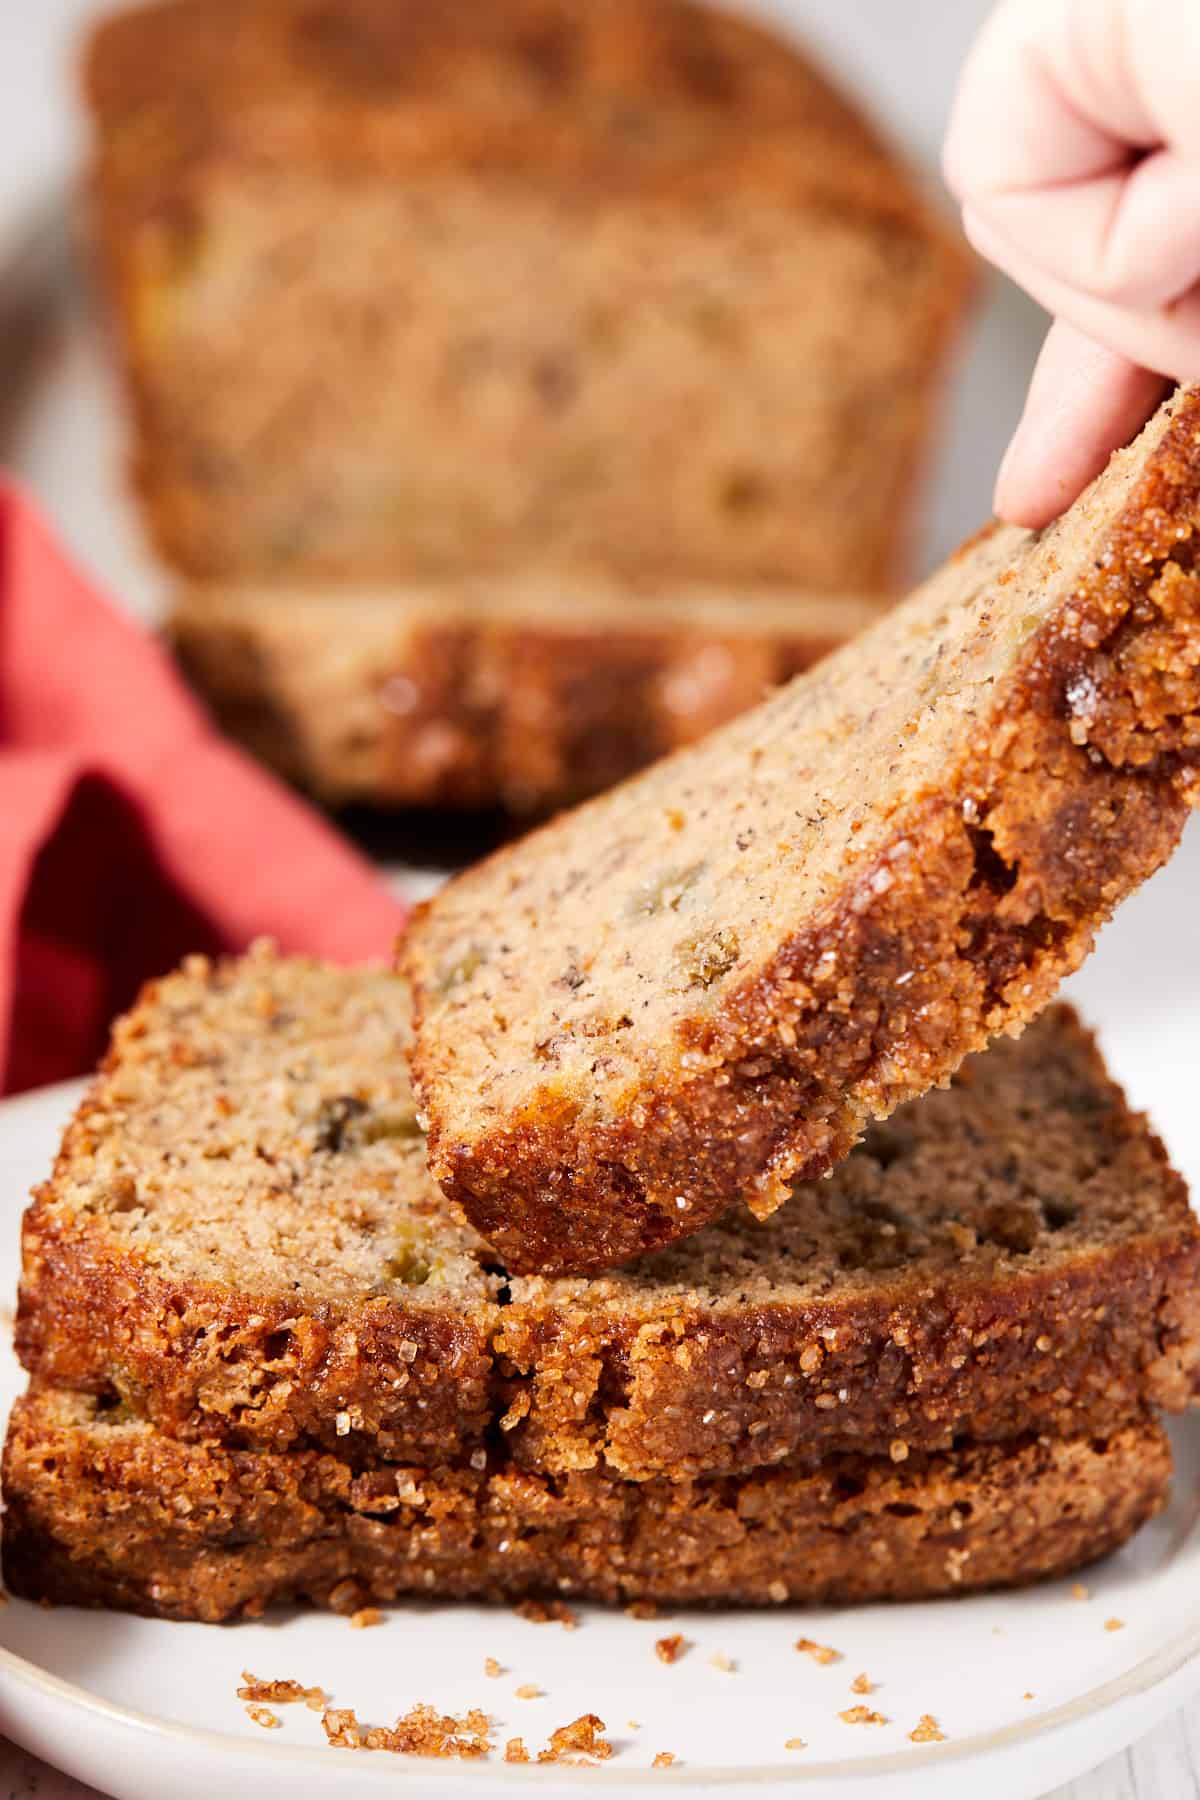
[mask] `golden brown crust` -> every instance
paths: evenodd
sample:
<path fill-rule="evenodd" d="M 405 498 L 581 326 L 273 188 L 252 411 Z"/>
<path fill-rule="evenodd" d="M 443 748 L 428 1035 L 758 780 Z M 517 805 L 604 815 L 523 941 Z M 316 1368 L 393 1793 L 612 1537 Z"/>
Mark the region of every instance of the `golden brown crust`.
<path fill-rule="evenodd" d="M 1198 1272 L 1195 1246 L 1150 1278 L 1136 1253 L 1104 1256 L 1068 1274 L 993 1292 L 967 1283 L 911 1300 L 911 1311 L 885 1301 L 838 1307 L 838 1328 L 825 1338 L 827 1309 L 778 1306 L 732 1314 L 685 1308 L 669 1322 L 601 1319 L 589 1325 L 564 1314 L 505 1311 L 496 1341 L 504 1365 L 528 1372 L 509 1392 L 532 1395 L 529 1412 L 514 1430 L 513 1454 L 522 1466 L 553 1470 L 605 1466 L 630 1479 L 719 1473 L 856 1451 L 906 1458 L 915 1449 L 946 1447 L 967 1437 L 999 1443 L 1034 1428 L 1049 1432 L 1101 1430 L 1132 1415 L 1148 1397 L 1179 1411 L 1190 1402 L 1197 1312 L 1191 1300 Z M 1147 1326 L 1160 1333 L 1165 1355 L 1146 1363 Z M 812 1371 L 814 1345 L 823 1359 Z"/>
<path fill-rule="evenodd" d="M 32 1395 L 16 1403 L 4 1454 L 4 1576 L 10 1591 L 39 1601 L 123 1607 L 164 1617 L 218 1620 L 297 1598 L 343 1608 L 410 1595 L 501 1600 L 539 1593 L 605 1601 L 772 1604 L 906 1599 L 1021 1583 L 1063 1573 L 1113 1550 L 1166 1502 L 1170 1449 L 1159 1427 L 1146 1419 L 1099 1438 L 1039 1439 L 892 1462 L 846 1457 L 810 1474 L 787 1470 L 700 1483 L 629 1483 L 596 1473 L 551 1479 L 493 1463 L 485 1471 L 391 1467 L 363 1474 L 316 1452 L 242 1453 L 176 1443 L 142 1426 L 107 1423 L 85 1399 Z"/>
<path fill-rule="evenodd" d="M 343 165 L 480 167 L 536 169 L 538 181 L 577 180 L 596 198 L 631 185 L 639 191 L 656 182 L 677 193 L 691 184 L 740 187 L 739 157 L 749 142 L 776 150 L 762 169 L 794 185 L 796 159 L 777 154 L 797 132 L 826 134 L 850 155 L 808 159 L 803 178 L 837 194 L 856 190 L 897 215 L 921 218 L 920 202 L 863 114 L 781 38 L 750 22 L 681 0 L 610 0 L 600 8 L 568 0 L 457 0 L 431 8 L 410 0 L 160 0 L 108 19 L 92 36 L 85 68 L 85 94 L 102 132 L 112 132 L 125 205 L 162 202 L 164 168 L 177 183 L 185 171 L 223 155 L 290 160 L 298 155 Z M 272 137 L 255 136 L 254 121 L 271 118 Z"/>
<path fill-rule="evenodd" d="M 818 1175 L 847 1153 L 867 1120 L 930 1088 L 997 1032 L 1019 1029 L 1090 950 L 1096 928 L 1173 850 L 1198 789 L 1200 580 L 1193 567 L 1200 508 L 1200 392 L 1182 389 L 1147 430 L 1147 449 L 1128 452 L 1050 535 L 1020 542 L 1007 570 L 990 540 L 962 563 L 962 615 L 997 635 L 999 663 L 966 711 L 952 673 L 939 670 L 945 573 L 854 646 L 855 670 L 844 652 L 720 735 L 461 876 L 422 911 L 400 950 L 416 1006 L 415 1082 L 428 1118 L 432 1169 L 513 1270 L 597 1270 L 697 1230 L 743 1194 L 764 1211 L 781 1201 L 790 1177 Z M 888 770 L 861 770 L 862 817 L 842 811 L 838 831 L 868 826 L 863 855 L 832 867 L 817 902 L 789 868 L 804 907 L 789 917 L 786 886 L 757 964 L 708 994 L 682 996 L 661 1041 L 637 1029 L 649 970 L 622 976 L 608 936 L 600 1023 L 576 1022 L 550 980 L 563 945 L 610 929 L 595 876 L 584 879 L 587 925 L 563 888 L 533 949 L 522 941 L 524 922 L 564 868 L 570 882 L 585 834 L 593 871 L 625 861 L 612 905 L 627 905 L 636 849 L 603 816 L 642 802 L 651 821 L 708 780 L 727 741 L 723 803 L 677 839 L 686 882 L 708 846 L 736 833 L 741 801 L 753 784 L 757 721 L 803 714 L 806 690 L 844 694 L 840 741 L 806 751 L 827 761 L 830 792 L 855 769 L 855 738 L 881 711 L 874 689 L 857 717 L 851 690 L 860 668 L 882 683 L 893 642 L 904 643 L 908 662 L 895 704 L 913 706 L 911 772 L 901 737 Z M 1004 591 L 1026 565 L 1054 582 L 1076 518 L 1094 561 L 1062 576 L 1068 591 L 1015 620 Z M 468 918 L 488 948 L 462 980 L 445 975 Z M 1132 465 L 1133 489 L 1097 529 L 1092 515 Z M 796 777 L 796 806 L 817 805 L 816 831 L 826 823 L 807 768 Z M 736 934 L 755 898 L 716 894 Z M 940 746 L 935 768 L 921 763 L 920 724 L 937 716 L 929 735 Z M 456 1109 L 454 1097 L 493 1086 L 505 1098 Z M 524 982 L 546 966 L 540 995 Z M 955 647 L 970 675 L 973 645 Z"/>
<path fill-rule="evenodd" d="M 557 621 L 539 604 L 522 617 L 522 586 L 488 607 L 452 587 L 387 593 L 191 590 L 173 612 L 169 633 L 184 670 L 213 707 L 219 724 L 274 767 L 332 804 L 505 808 L 514 813 L 545 812 L 590 796 L 737 714 L 872 621 L 879 604 L 848 597 L 819 603 L 797 594 L 791 607 L 776 595 L 682 596 L 672 605 L 632 588 L 614 600 L 608 584 L 565 577 Z"/>
<path fill-rule="evenodd" d="M 1127 1105 L 1070 1009 L 1056 1006 L 1018 1042 L 1004 1041 L 888 1125 L 877 1127 L 841 1168 L 763 1224 L 735 1212 L 707 1233 L 603 1280 L 498 1282 L 487 1247 L 459 1223 L 425 1169 L 419 1138 L 375 1136 L 412 1107 L 401 1060 L 366 1085 L 363 1071 L 406 1034 L 406 994 L 395 979 L 275 957 L 264 950 L 215 968 L 199 960 L 153 987 L 117 1030 L 107 1068 L 69 1127 L 55 1170 L 27 1213 L 16 1345 L 40 1383 L 115 1397 L 172 1435 L 275 1450 L 319 1444 L 353 1465 L 455 1459 L 498 1437 L 518 1465 L 555 1473 L 601 1466 L 635 1478 L 741 1472 L 789 1458 L 810 1463 L 841 1451 L 894 1454 L 1022 1433 L 1100 1430 L 1149 1406 L 1187 1407 L 1200 1360 L 1200 1232 L 1160 1143 Z M 336 1150 L 312 1119 L 340 1120 L 356 1098 Z"/>
<path fill-rule="evenodd" d="M 488 1327 L 491 1310 L 414 1309 L 371 1295 L 340 1308 L 156 1274 L 135 1255 L 99 1241 L 86 1225 L 72 1231 L 35 1199 L 23 1227 L 23 1278 L 15 1345 L 22 1363 L 53 1385 L 120 1397 L 140 1413 L 190 1438 L 216 1433 L 230 1441 L 287 1446 L 295 1442 L 366 1445 L 370 1456 L 401 1459 L 460 1454 L 482 1438 L 494 1415 L 494 1372 Z"/>
<path fill-rule="evenodd" d="M 552 1471 L 603 1464 L 628 1477 L 722 1472 L 855 1450 L 898 1457 L 967 1440 L 996 1441 L 1031 1430 L 1064 1434 L 1100 1428 L 1148 1403 L 1179 1411 L 1190 1405 L 1200 1330 L 1200 1238 L 1183 1183 L 1171 1172 L 1163 1149 L 1108 1078 L 1098 1051 L 1069 1008 L 1056 1005 L 1018 1043 L 1002 1041 L 893 1122 L 875 1127 L 843 1166 L 760 1226 L 733 1217 L 615 1277 L 576 1281 L 516 1280 L 493 1339 L 519 1413 L 510 1438 L 517 1460 Z M 764 1265 L 817 1275 L 803 1296 L 763 1292 L 735 1248 L 758 1233 Z M 828 1234 L 833 1209 L 845 1207 L 861 1235 L 856 1243 Z M 844 1263 L 873 1269 L 870 1278 L 845 1283 Z M 1119 1224 L 1127 1206 L 1138 1225 L 1128 1238 Z M 721 1291 L 740 1291 L 739 1305 L 720 1304 Z"/>

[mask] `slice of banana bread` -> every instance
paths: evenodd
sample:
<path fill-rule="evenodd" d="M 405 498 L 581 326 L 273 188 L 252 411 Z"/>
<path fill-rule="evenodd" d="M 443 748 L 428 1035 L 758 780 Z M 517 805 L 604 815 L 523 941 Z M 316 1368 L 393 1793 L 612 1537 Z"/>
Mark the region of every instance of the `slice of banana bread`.
<path fill-rule="evenodd" d="M 416 1002 L 414 1072 L 435 1174 L 515 1271 L 597 1270 L 697 1230 L 740 1198 L 764 1216 L 784 1200 L 795 1177 L 819 1174 L 845 1155 L 866 1123 L 945 1079 L 967 1053 L 1030 1019 L 1083 957 L 1114 906 L 1168 857 L 1200 788 L 1200 580 L 1194 566 L 1200 513 L 1200 389 L 1180 389 L 1059 522 L 1039 535 L 1000 527 L 984 533 L 879 625 L 744 717 L 457 878 L 418 915 L 401 950 Z"/>
<path fill-rule="evenodd" d="M 14 1408 L 4 1455 L 3 1575 L 10 1592 L 39 1601 L 127 1608 L 168 1618 L 218 1620 L 283 1601 L 306 1600 L 346 1610 L 407 1595 L 501 1600 L 541 1593 L 598 1600 L 738 1604 L 820 1603 L 922 1598 L 1061 1575 L 1118 1547 L 1166 1502 L 1171 1463 L 1167 1439 L 1148 1416 L 1098 1437 L 1030 1438 L 999 1446 L 969 1446 L 904 1462 L 844 1456 L 812 1472 L 785 1470 L 699 1482 L 627 1482 L 596 1472 L 553 1478 L 515 1469 L 493 1454 L 470 1468 L 389 1467 L 359 1472 L 334 1456 L 313 1451 L 247 1452 L 180 1443 L 83 1395 L 33 1393 Z"/>
<path fill-rule="evenodd" d="M 96 127 L 96 228 L 135 405 L 137 478 L 152 534 L 170 561 L 195 573 L 428 572 L 594 556 L 611 566 L 722 580 L 779 579 L 827 589 L 888 587 L 896 577 L 948 340 L 963 309 L 966 253 L 858 112 L 798 53 L 762 27 L 678 0 L 162 0 L 101 25 L 88 55 L 87 91 Z"/>
<path fill-rule="evenodd" d="M 331 804 L 500 807 L 517 814 L 548 810 L 588 797 L 744 710 L 878 617 L 881 603 L 863 598 L 675 585 L 665 593 L 647 584 L 576 572 L 559 576 L 528 571 L 519 576 L 357 586 L 290 586 L 267 582 L 211 583 L 185 589 L 173 610 L 169 631 L 184 670 L 211 704 L 221 725 L 269 764 Z"/>
<path fill-rule="evenodd" d="M 1070 1010 L 1056 1007 L 1017 1043 L 1003 1043 L 875 1132 L 840 1168 L 762 1226 L 739 1210 L 704 1235 L 600 1281 L 503 1280 L 486 1245 L 457 1220 L 425 1168 L 404 1069 L 408 998 L 400 981 L 380 971 L 341 971 L 260 951 L 216 968 L 198 960 L 154 987 L 117 1031 L 107 1066 L 69 1129 L 55 1170 L 26 1215 L 18 1333 L 19 1354 L 40 1382 L 118 1399 L 171 1434 L 268 1448 L 325 1445 L 350 1463 L 451 1461 L 499 1441 L 518 1465 L 555 1474 L 598 1467 L 631 1477 L 707 1475 L 853 1450 L 896 1457 L 970 1438 L 1104 1431 L 1148 1406 L 1186 1407 L 1200 1360 L 1200 1237 L 1182 1185 L 1142 1118 L 1130 1113 Z"/>
<path fill-rule="evenodd" d="M 66 1132 L 54 1172 L 25 1216 L 17 1342 L 22 1359 L 64 1385 L 116 1392 L 169 1427 L 283 1444 L 298 1436 L 334 1443 L 362 1431 L 396 1459 L 449 1457 L 478 1440 L 491 1418 L 491 1330 L 499 1281 L 475 1232 L 460 1224 L 428 1178 L 405 1065 L 407 1003 L 388 972 L 278 959 L 264 948 L 242 961 L 213 966 L 200 957 L 150 987 L 116 1029 L 106 1064 Z"/>
<path fill-rule="evenodd" d="M 514 1279 L 493 1340 L 503 1368 L 513 1368 L 525 1459 L 553 1471 L 602 1463 L 628 1476 L 730 1470 L 844 1450 L 888 1451 L 895 1459 L 969 1438 L 995 1441 L 1032 1430 L 1070 1435 L 1128 1415 L 1146 1401 L 1178 1411 L 1189 1405 L 1200 1367 L 1200 1235 L 1183 1187 L 1142 1118 L 1132 1115 L 1070 1008 L 1055 1005 L 1017 1041 L 1002 1040 L 961 1068 L 952 1081 L 879 1124 L 830 1176 L 798 1187 L 793 1201 L 761 1224 L 738 1208 L 701 1233 L 603 1277 Z"/>

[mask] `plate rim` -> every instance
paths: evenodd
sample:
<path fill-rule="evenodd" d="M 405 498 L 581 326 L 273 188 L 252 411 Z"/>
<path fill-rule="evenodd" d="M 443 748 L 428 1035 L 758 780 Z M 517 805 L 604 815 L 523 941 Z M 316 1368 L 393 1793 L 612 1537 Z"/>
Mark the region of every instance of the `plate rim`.
<path fill-rule="evenodd" d="M 852 1761 L 793 1762 L 743 1766 L 622 1767 L 619 1778 L 626 1786 L 661 1785 L 702 1789 L 747 1788 L 769 1783 L 794 1785 L 883 1779 L 893 1775 L 967 1763 L 988 1753 L 1009 1751 L 1077 1725 L 1117 1704 L 1165 1687 L 1189 1668 L 1200 1687 L 1200 1619 L 1127 1670 L 1027 1720 L 1015 1720 L 975 1735 L 934 1746 L 899 1748 Z M 0 1644 L 0 1689 L 7 1677 L 45 1701 L 68 1705 L 124 1730 L 185 1745 L 213 1756 L 245 1756 L 280 1767 L 327 1768 L 331 1747 L 276 1744 L 170 1720 L 115 1701 L 54 1674 L 38 1663 Z M 445 1762 L 427 1757 L 421 1778 L 440 1787 L 526 1779 L 526 1767 L 488 1760 Z M 574 1787 L 595 1777 L 595 1767 L 558 1765 L 555 1778 Z M 395 1766 L 385 1762 L 360 1766 L 367 1779 L 396 1780 Z M 951 1606 L 964 1603 L 953 1599 L 926 1603 Z M 12 1596 L 8 1604 L 29 1604 Z M 145 1621 L 168 1626 L 171 1621 Z"/>

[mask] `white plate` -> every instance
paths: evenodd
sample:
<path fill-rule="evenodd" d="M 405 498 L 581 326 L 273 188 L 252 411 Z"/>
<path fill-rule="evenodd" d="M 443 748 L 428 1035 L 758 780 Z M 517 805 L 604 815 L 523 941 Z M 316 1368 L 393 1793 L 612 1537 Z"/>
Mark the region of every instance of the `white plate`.
<path fill-rule="evenodd" d="M 12 1602 L 0 1612 L 0 1731 L 121 1800 L 203 1800 L 235 1788 L 242 1800 L 358 1794 L 404 1780 L 453 1799 L 500 1789 L 564 1796 L 592 1783 L 618 1793 L 660 1786 L 717 1795 L 798 1788 L 813 1800 L 1031 1800 L 1125 1747 L 1200 1689 L 1200 1426 L 1176 1427 L 1177 1479 L 1172 1507 L 1121 1554 L 1086 1575 L 1085 1601 L 1065 1581 L 1028 1592 L 904 1607 L 679 1615 L 670 1626 L 586 1608 L 580 1631 L 524 1622 L 508 1611 L 459 1606 L 398 1606 L 379 1628 L 356 1632 L 341 1618 L 296 1613 L 232 1627 L 175 1625 Z M 1200 837 L 1193 833 L 1179 858 L 1123 911 L 1074 987 L 1137 1101 L 1155 1100 L 1156 1117 L 1183 1171 L 1200 1182 L 1200 1124 L 1197 1120 L 1200 964 L 1188 956 L 1200 876 Z M 556 1727 L 592 1710 L 606 1719 L 617 1753 L 601 1771 L 407 1760 L 325 1747 L 315 1714 L 282 1707 L 283 1728 L 269 1733 L 249 1722 L 234 1693 L 242 1670 L 322 1686 L 369 1723 L 388 1723 L 419 1700 L 456 1713 L 478 1705 L 495 1716 L 498 1740 L 519 1733 L 536 1750 Z M 18 1269 L 18 1219 L 28 1185 L 47 1170 L 60 1127 L 79 1090 L 74 1085 L 0 1104 L 0 1293 L 12 1293 Z M 836 1715 L 856 1702 L 849 1682 L 861 1670 L 878 1684 L 869 1701 L 889 1723 L 848 1727 Z M 682 1630 L 695 1647 L 674 1667 L 657 1661 L 653 1641 L 665 1630 Z M 821 1668 L 791 1648 L 800 1632 L 842 1651 L 839 1663 Z M 924 1712 L 935 1715 L 947 1741 L 922 1748 L 906 1738 Z M 17 1392 L 20 1376 L 8 1352 L 0 1352 L 0 1404 Z M 676 1767 L 651 1770 L 658 1750 L 674 1751 Z M 514 1688 L 533 1681 L 545 1695 L 519 1700 Z M 484 1677 L 486 1656 L 505 1666 L 502 1679 Z M 712 1665 L 714 1654 L 735 1660 L 733 1673 Z M 809 1747 L 789 1753 L 784 1742 L 799 1735 Z"/>
<path fill-rule="evenodd" d="M 797 1787 L 810 1800 L 1030 1800 L 1117 1753 L 1200 1689 L 1200 1432 L 1176 1431 L 1178 1475 L 1174 1505 L 1125 1552 L 1085 1576 L 1090 1598 L 1075 1601 L 1068 1582 L 1017 1595 L 848 1612 L 680 1614 L 668 1625 L 588 1609 L 575 1634 L 478 1607 L 397 1607 L 378 1630 L 352 1631 L 343 1619 L 298 1614 L 230 1628 L 172 1625 L 12 1603 L 0 1612 L 0 1732 L 120 1800 L 206 1800 L 232 1790 L 243 1800 L 369 1793 L 401 1783 L 451 1800 L 501 1789 L 553 1797 L 601 1786 L 608 1792 L 696 1789 L 710 1796 Z M 1152 1107 L 1177 1161 L 1200 1184 L 1200 962 L 1189 964 L 1200 879 L 1200 834 L 1182 857 L 1123 913 L 1076 986 L 1135 1102 Z M 59 346 L 6 448 L 9 463 L 38 491 L 79 556 L 143 622 L 160 616 L 162 576 L 145 555 L 120 476 L 120 420 L 91 319 L 69 309 Z M 599 1771 L 411 1761 L 326 1748 L 315 1715 L 281 1707 L 282 1730 L 267 1733 L 248 1721 L 234 1691 L 244 1669 L 321 1685 L 366 1721 L 387 1723 L 419 1699 L 456 1712 L 482 1705 L 497 1719 L 497 1738 L 519 1733 L 536 1750 L 554 1727 L 593 1709 L 606 1719 L 618 1753 Z M 929 563 L 978 519 L 1040 327 L 1032 309 L 1001 293 L 978 330 L 956 388 L 953 423 L 922 542 Z M 77 1088 L 0 1104 L 0 1296 L 16 1286 L 18 1218 L 28 1184 L 44 1173 Z M 885 98 L 906 95 L 929 58 L 929 38 L 887 4 L 839 10 L 815 0 L 794 10 L 833 35 Z M 836 1718 L 860 1669 L 878 1684 L 869 1702 L 889 1718 L 886 1727 L 847 1727 Z M 800 1631 L 843 1651 L 840 1663 L 819 1668 L 791 1648 Z M 673 1668 L 656 1661 L 653 1639 L 679 1628 L 695 1647 Z M 20 1382 L 0 1317 L 0 1404 L 6 1409 Z M 910 1745 L 906 1733 L 929 1711 L 948 1737 L 930 1748 Z M 912 82 L 895 79 L 894 59 L 919 43 Z M 932 144 L 934 104 L 925 99 L 915 120 Z M 964 40 L 981 0 L 954 14 Z M 532 1680 L 546 1697 L 519 1701 L 514 1687 Z M 677 1755 L 677 1767 L 650 1770 L 655 1751 Z M 483 1676 L 486 1655 L 505 1665 L 500 1681 Z M 939 5 L 935 40 L 946 46 L 950 27 Z M 714 1653 L 736 1660 L 732 1674 L 709 1664 Z M 949 84 L 943 70 L 935 84 L 940 108 Z M 810 1747 L 785 1751 L 795 1735 Z"/>

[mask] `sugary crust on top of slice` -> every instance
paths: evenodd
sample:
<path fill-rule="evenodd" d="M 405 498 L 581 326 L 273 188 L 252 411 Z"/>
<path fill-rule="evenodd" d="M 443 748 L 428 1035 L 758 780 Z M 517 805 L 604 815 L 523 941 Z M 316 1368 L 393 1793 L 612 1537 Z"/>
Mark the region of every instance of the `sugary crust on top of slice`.
<path fill-rule="evenodd" d="M 84 1396 L 32 1394 L 16 1402 L 4 1454 L 4 1577 L 10 1591 L 40 1601 L 127 1608 L 160 1616 L 214 1621 L 302 1599 L 341 1610 L 407 1595 L 502 1600 L 541 1594 L 623 1602 L 783 1604 L 915 1598 L 1017 1584 L 1062 1574 L 1113 1550 L 1166 1503 L 1171 1463 L 1166 1437 L 1148 1414 L 1102 1436 L 1019 1439 L 1003 1446 L 966 1446 L 903 1464 L 848 1456 L 811 1471 L 778 1470 L 714 1481 L 629 1483 L 597 1471 L 555 1479 L 515 1470 L 494 1454 L 479 1469 L 393 1467 L 359 1473 L 335 1457 L 309 1451 L 232 1453 L 215 1444 L 187 1445 L 98 1411 Z"/>
<path fill-rule="evenodd" d="M 961 271 L 965 258 L 919 197 L 911 179 L 860 111 L 787 40 L 752 22 L 684 0 L 607 0 L 597 7 L 552 0 L 293 0 L 161 0 L 103 21 L 90 40 L 84 85 L 111 163 L 104 182 L 132 220 L 148 214 L 166 185 L 178 191 L 221 160 L 291 163 L 314 160 L 334 169 L 457 169 L 482 174 L 527 171 L 543 186 L 566 182 L 589 204 L 643 192 L 684 199 L 752 184 L 785 191 L 814 187 L 943 241 L 948 265 Z"/>
<path fill-rule="evenodd" d="M 1029 1020 L 1082 958 L 1114 906 L 1169 856 L 1200 786 L 1200 577 L 1193 566 L 1200 513 L 1200 391 L 1182 388 L 1055 527 L 1037 536 L 998 528 L 984 534 L 883 622 L 734 724 L 460 876 L 422 911 L 401 949 L 416 1008 L 414 1068 L 435 1174 L 515 1271 L 598 1270 L 697 1230 L 742 1196 L 764 1214 L 781 1201 L 795 1176 L 820 1174 L 847 1153 L 866 1123 L 941 1081 L 974 1049 Z"/>
<path fill-rule="evenodd" d="M 389 1460 L 468 1458 L 498 1440 L 521 1468 L 554 1475 L 602 1467 L 626 1477 L 681 1479 L 855 1452 L 902 1457 L 972 1439 L 1107 1429 L 1148 1406 L 1186 1407 L 1200 1361 L 1200 1233 L 1161 1145 L 1111 1082 L 1089 1037 L 1062 1006 L 965 1067 L 951 1085 L 870 1132 L 863 1147 L 762 1225 L 739 1208 L 706 1233 L 598 1280 L 504 1279 L 485 1244 L 457 1218 L 426 1170 L 404 1064 L 409 1006 L 403 984 L 380 971 L 338 970 L 260 950 L 238 963 L 194 963 L 151 989 L 117 1032 L 107 1067 L 69 1128 L 55 1172 L 39 1191 L 26 1219 L 17 1348 L 39 1383 L 107 1396 L 176 1436 L 253 1447 L 325 1446 L 356 1467 Z"/>

